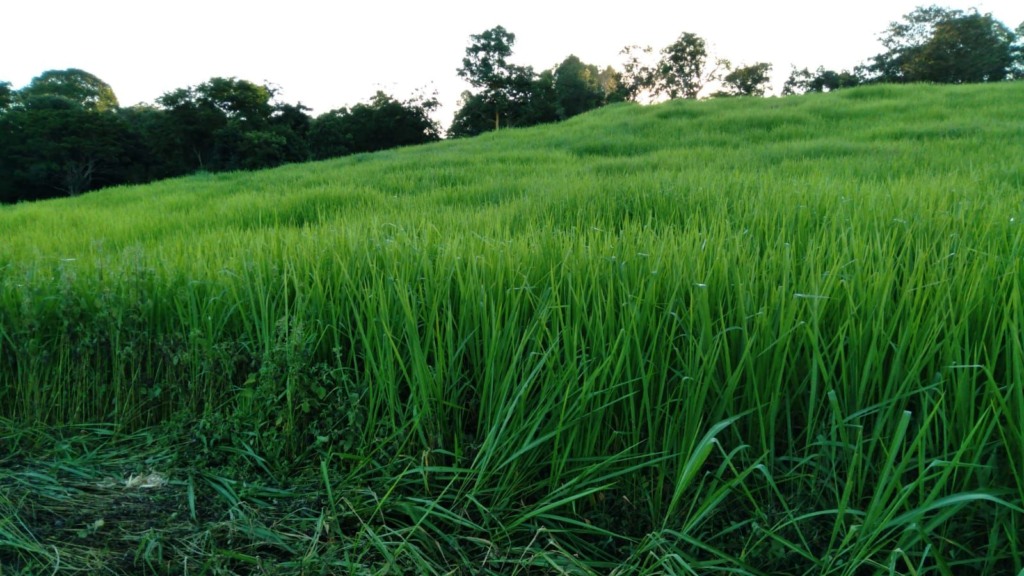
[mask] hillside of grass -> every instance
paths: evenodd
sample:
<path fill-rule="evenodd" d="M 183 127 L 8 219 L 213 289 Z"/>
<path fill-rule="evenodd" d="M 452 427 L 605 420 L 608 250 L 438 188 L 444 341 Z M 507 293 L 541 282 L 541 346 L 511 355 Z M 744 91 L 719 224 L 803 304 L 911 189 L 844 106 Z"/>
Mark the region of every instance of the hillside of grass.
<path fill-rule="evenodd" d="M 1024 175 L 1024 82 L 976 86 L 875 86 L 797 97 L 610 106 L 560 124 L 260 172 L 203 175 L 0 209 L 0 575 L 64 571 L 165 574 L 1013 574 L 1024 573 Z"/>

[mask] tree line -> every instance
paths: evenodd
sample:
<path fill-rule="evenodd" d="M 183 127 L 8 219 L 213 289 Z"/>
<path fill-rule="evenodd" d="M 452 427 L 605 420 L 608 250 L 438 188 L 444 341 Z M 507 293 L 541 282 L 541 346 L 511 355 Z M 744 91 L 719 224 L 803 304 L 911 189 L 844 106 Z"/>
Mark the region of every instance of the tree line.
<path fill-rule="evenodd" d="M 105 186 L 144 182 L 203 171 L 248 170 L 441 140 L 442 128 L 430 115 L 440 106 L 435 94 L 418 93 L 402 101 L 379 90 L 368 101 L 312 117 L 308 107 L 277 101 L 278 88 L 234 78 L 215 77 L 204 83 L 166 92 L 152 104 L 122 108 L 111 86 L 82 69 L 47 70 L 18 91 L 8 82 L 0 82 L 0 204 L 76 194 Z M 572 54 L 548 71 L 511 63 L 516 35 L 499 26 L 472 36 L 457 72 L 475 89 L 463 93 L 447 138 L 467 137 L 506 127 L 521 127 L 563 120 L 610 103 L 698 97 L 764 96 L 770 89 L 772 64 L 764 62 L 742 65 L 709 54 L 706 40 L 687 31 L 657 53 L 650 47 L 626 46 L 620 69 L 586 63 Z M 959 83 L 990 82 L 1024 78 L 1024 23 L 1014 31 L 988 13 L 922 6 L 890 25 L 879 38 L 885 50 L 850 70 L 793 69 L 782 88 L 783 95 L 830 91 L 868 83 Z"/>
<path fill-rule="evenodd" d="M 11 91 L 9 85 L 0 86 L 0 203 L 77 194 L 100 187 L 128 183 L 140 183 L 203 171 L 248 170 L 427 142 L 441 138 L 440 128 L 429 115 L 439 104 L 434 96 L 419 94 L 403 101 L 378 91 L 368 102 L 310 117 L 308 107 L 276 101 L 277 88 L 232 78 L 213 78 L 206 82 L 165 93 L 154 104 L 121 108 L 111 87 L 91 73 L 76 69 L 45 72 L 21 90 Z"/>

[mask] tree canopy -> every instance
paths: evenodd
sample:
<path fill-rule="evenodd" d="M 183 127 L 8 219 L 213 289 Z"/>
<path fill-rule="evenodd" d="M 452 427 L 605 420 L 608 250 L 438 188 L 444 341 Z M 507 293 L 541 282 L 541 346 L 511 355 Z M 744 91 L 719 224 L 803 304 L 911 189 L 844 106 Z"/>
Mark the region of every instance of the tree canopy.
<path fill-rule="evenodd" d="M 131 167 L 138 159 L 139 144 L 125 123 L 114 114 L 93 112 L 74 107 L 40 109 L 22 108 L 0 115 L 0 174 L 0 202 L 12 202 L 25 199 L 42 199 L 56 196 L 75 195 L 101 186 L 121 183 L 128 180 Z"/>
<path fill-rule="evenodd" d="M 19 97 L 26 102 L 32 99 L 40 97 L 61 97 L 89 111 L 102 112 L 115 110 L 120 106 L 113 90 L 108 84 L 92 74 L 79 69 L 71 68 L 64 70 L 50 70 L 33 79 L 29 85 L 19 91 Z"/>
<path fill-rule="evenodd" d="M 566 58 L 552 71 L 554 93 L 558 118 L 565 119 L 580 114 L 609 103 L 623 101 L 627 96 L 621 74 L 610 66 L 600 70 L 597 65 L 584 63 L 576 55 L 571 55 Z"/>
<path fill-rule="evenodd" d="M 418 96 L 403 102 L 379 91 L 369 102 L 312 119 L 306 106 L 275 101 L 276 88 L 235 78 L 216 77 L 197 85 L 167 91 L 154 104 L 120 108 L 110 86 L 98 78 L 81 70 L 46 71 L 21 90 L 13 90 L 9 82 L 0 83 L 0 203 L 78 194 L 102 186 L 147 181 L 205 170 L 213 171 L 258 169 L 293 162 L 439 140 L 441 131 L 430 115 L 438 106 L 436 96 Z"/>
<path fill-rule="evenodd" d="M 654 94 L 667 95 L 670 99 L 679 98 L 696 99 L 707 83 L 717 78 L 717 66 L 708 67 L 708 55 L 706 41 L 698 35 L 684 31 L 675 42 L 662 50 L 654 85 Z"/>
<path fill-rule="evenodd" d="M 308 147 L 304 141 L 309 122 L 300 118 L 307 109 L 302 106 L 279 103 L 273 100 L 277 90 L 271 87 L 233 78 L 216 77 L 193 87 L 180 88 L 166 93 L 156 100 L 167 114 L 156 128 L 164 140 L 174 143 L 175 162 L 186 170 L 218 170 L 255 169 L 308 159 Z"/>
<path fill-rule="evenodd" d="M 554 69 L 554 88 L 556 93 L 558 114 L 560 118 L 567 118 L 588 111 L 602 104 L 604 97 L 599 82 L 599 73 L 596 66 L 584 64 L 576 55 L 570 55 Z"/>
<path fill-rule="evenodd" d="M 515 35 L 500 25 L 479 34 L 471 35 L 471 41 L 465 52 L 461 67 L 457 69 L 458 75 L 468 81 L 472 86 L 482 89 L 481 97 L 494 109 L 494 129 L 500 128 L 500 116 L 513 99 L 517 83 L 521 86 L 528 77 L 533 75 L 531 70 L 508 63 L 515 41 Z"/>
<path fill-rule="evenodd" d="M 1013 79 L 1024 79 L 1024 21 L 1015 30 L 1016 39 L 1012 46 L 1013 52 L 1013 63 L 1011 67 L 1011 75 Z"/>
<path fill-rule="evenodd" d="M 771 81 L 770 74 L 772 67 L 770 63 L 761 62 L 751 65 L 743 66 L 730 70 L 722 79 L 724 90 L 717 95 L 740 96 L 754 96 L 763 97 L 768 89 Z"/>
<path fill-rule="evenodd" d="M 843 70 L 838 72 L 819 66 L 814 73 L 805 68 L 799 70 L 794 67 L 784 84 L 781 95 L 803 94 L 809 92 L 826 92 L 856 86 L 862 83 L 863 78 L 854 72 Z"/>
<path fill-rule="evenodd" d="M 440 139 L 440 128 L 429 115 L 439 104 L 434 96 L 419 95 L 404 102 L 400 101 L 380 90 L 366 103 L 359 103 L 352 107 L 333 110 L 318 117 L 312 122 L 310 129 L 310 144 L 314 158 L 320 159 L 355 153 L 377 151 L 396 147 L 426 143 Z"/>
<path fill-rule="evenodd" d="M 968 12 L 933 6 L 919 7 L 903 17 L 902 21 L 892 22 L 882 35 L 881 41 L 887 51 L 873 57 L 868 69 L 876 81 L 903 83 L 907 82 L 966 83 L 1004 80 L 1012 75 L 1015 61 L 1014 44 L 1017 39 L 1016 34 L 990 14 L 982 14 L 973 9 Z"/>
<path fill-rule="evenodd" d="M 624 95 L 630 100 L 637 101 L 647 98 L 653 99 L 664 98 L 674 99 L 678 98 L 697 99 L 708 84 L 722 79 L 720 71 L 729 66 L 728 61 L 710 58 L 705 39 L 691 32 L 683 32 L 676 41 L 662 49 L 655 63 L 653 48 L 635 45 L 627 46 L 619 53 L 625 57 L 622 78 Z M 754 68 L 735 75 L 734 80 L 739 82 L 741 74 L 755 72 Z M 729 92 L 719 92 L 714 95 L 728 95 L 733 93 L 731 87 Z M 756 86 L 745 87 L 754 90 Z"/>
<path fill-rule="evenodd" d="M 12 107 L 14 103 L 15 92 L 11 87 L 11 83 L 3 80 L 0 84 L 0 113 L 1 113 Z"/>

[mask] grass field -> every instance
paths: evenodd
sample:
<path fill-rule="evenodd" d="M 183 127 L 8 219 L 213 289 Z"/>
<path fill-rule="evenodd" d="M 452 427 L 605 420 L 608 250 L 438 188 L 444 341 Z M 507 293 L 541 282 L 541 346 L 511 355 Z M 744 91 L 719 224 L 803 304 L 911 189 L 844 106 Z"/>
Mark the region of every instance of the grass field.
<path fill-rule="evenodd" d="M 871 86 L 822 95 L 611 106 L 561 124 L 261 172 L 203 175 L 0 210 L 0 574 L 771 574 L 900 575 L 1024 574 L 1024 82 L 982 86 Z"/>

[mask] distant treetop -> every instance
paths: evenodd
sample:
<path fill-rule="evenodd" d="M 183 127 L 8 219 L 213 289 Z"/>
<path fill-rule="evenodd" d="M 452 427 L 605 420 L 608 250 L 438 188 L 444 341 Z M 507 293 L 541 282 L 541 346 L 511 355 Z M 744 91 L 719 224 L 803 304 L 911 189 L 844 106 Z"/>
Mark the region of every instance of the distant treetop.
<path fill-rule="evenodd" d="M 990 14 L 983 14 L 974 9 L 966 11 L 948 9 L 934 6 L 919 7 L 904 16 L 902 21 L 892 22 L 882 34 L 881 41 L 887 51 L 873 57 L 867 69 L 875 81 L 900 83 L 909 82 L 968 83 L 999 81 L 1012 77 L 1015 68 L 1021 65 L 1021 53 L 1016 48 L 1017 34 Z"/>
<path fill-rule="evenodd" d="M 32 99 L 45 96 L 62 98 L 77 105 L 86 110 L 98 112 L 115 111 L 119 106 L 117 98 L 112 88 L 105 82 L 94 75 L 79 69 L 70 68 L 65 70 L 50 70 L 33 79 L 29 85 L 19 91 L 20 97 L 25 102 Z"/>

